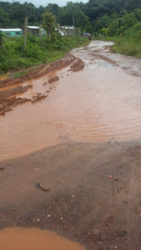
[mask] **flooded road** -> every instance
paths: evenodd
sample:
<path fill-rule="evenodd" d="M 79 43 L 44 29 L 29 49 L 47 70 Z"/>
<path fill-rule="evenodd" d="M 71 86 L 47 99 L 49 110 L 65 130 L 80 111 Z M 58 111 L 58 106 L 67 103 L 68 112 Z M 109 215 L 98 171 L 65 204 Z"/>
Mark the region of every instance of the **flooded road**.
<path fill-rule="evenodd" d="M 55 233 L 46 230 L 32 229 L 8 228 L 10 229 L 5 229 L 0 231 L 0 249 L 3 250 L 54 250 L 84 250 L 85 248 L 80 245 L 80 244 L 72 242 L 60 236 L 59 236 Z"/>
<path fill-rule="evenodd" d="M 111 42 L 94 41 L 86 47 L 72 50 L 72 54 L 84 61 L 85 65 L 84 70 L 77 72 L 72 72 L 67 68 L 61 71 L 52 72 L 50 76 L 44 76 L 39 79 L 31 80 L 22 85 L 33 85 L 26 93 L 22 94 L 22 98 L 32 98 L 38 94 L 47 95 L 47 97 L 39 102 L 31 103 L 27 103 L 14 108 L 11 112 L 7 113 L 4 117 L 0 116 L 0 160 L 4 160 L 14 158 L 20 156 L 51 146 L 61 143 L 76 142 L 103 142 L 111 140 L 123 141 L 141 138 L 141 60 L 134 58 L 112 53 L 110 52 Z M 58 76 L 60 80 L 50 84 L 47 82 L 49 77 L 53 77 Z"/>

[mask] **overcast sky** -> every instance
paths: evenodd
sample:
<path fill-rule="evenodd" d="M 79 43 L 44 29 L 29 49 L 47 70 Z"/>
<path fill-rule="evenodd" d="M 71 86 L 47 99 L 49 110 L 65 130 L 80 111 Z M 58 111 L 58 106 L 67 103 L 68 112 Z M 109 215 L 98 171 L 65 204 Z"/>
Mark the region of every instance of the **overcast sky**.
<path fill-rule="evenodd" d="M 74 2 L 81 2 L 85 3 L 89 1 L 87 0 L 15 0 L 16 3 L 17 1 L 22 3 L 26 2 L 30 2 L 36 6 L 41 6 L 39 5 L 47 6 L 49 2 L 50 3 L 56 3 L 61 6 L 67 5 L 66 4 L 66 3 L 71 1 Z M 12 2 L 12 0 L 0 0 L 0 1 L 7 2 Z"/>

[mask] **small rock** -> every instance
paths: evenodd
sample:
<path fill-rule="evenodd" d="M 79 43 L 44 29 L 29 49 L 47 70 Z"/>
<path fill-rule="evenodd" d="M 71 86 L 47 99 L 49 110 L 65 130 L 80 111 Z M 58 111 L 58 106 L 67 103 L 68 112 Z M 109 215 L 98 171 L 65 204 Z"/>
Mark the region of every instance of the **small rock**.
<path fill-rule="evenodd" d="M 40 218 L 37 218 L 36 221 L 38 223 L 41 221 Z"/>
<path fill-rule="evenodd" d="M 49 186 L 45 183 L 39 183 L 39 187 L 42 191 L 46 192 L 49 191 Z"/>
<path fill-rule="evenodd" d="M 75 198 L 75 196 L 76 195 L 72 194 L 72 198 Z"/>
<path fill-rule="evenodd" d="M 46 216 L 49 218 L 52 216 L 49 214 Z"/>
<path fill-rule="evenodd" d="M 60 220 L 63 220 L 63 217 L 60 217 Z"/>

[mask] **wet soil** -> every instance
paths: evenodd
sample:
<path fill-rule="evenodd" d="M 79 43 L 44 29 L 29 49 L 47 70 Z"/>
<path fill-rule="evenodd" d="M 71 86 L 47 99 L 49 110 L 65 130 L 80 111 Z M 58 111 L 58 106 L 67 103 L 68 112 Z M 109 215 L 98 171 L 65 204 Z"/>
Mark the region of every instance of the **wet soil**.
<path fill-rule="evenodd" d="M 5 79 L 6 77 L 5 76 L 0 78 L 0 116 L 5 114 L 6 112 L 10 111 L 16 106 L 20 104 L 22 104 L 26 102 L 31 101 L 31 103 L 35 103 L 37 101 L 44 99 L 44 95 L 43 94 L 41 99 L 38 95 L 35 101 L 35 97 L 33 100 L 25 98 L 19 97 L 21 98 L 17 98 L 17 95 L 20 95 L 24 93 L 30 88 L 32 88 L 32 85 L 24 86 L 23 85 L 26 81 L 33 80 L 37 79 L 45 75 L 47 76 L 48 75 L 54 71 L 62 69 L 69 66 L 70 64 L 70 70 L 74 72 L 81 70 L 84 68 L 84 63 L 78 58 L 70 54 L 68 54 L 62 59 L 54 62 L 49 64 L 50 65 L 46 65 L 35 67 L 27 72 L 29 73 L 17 79 Z M 58 81 L 59 77 L 57 76 L 53 76 L 55 77 L 49 78 L 48 83 L 52 83 Z"/>
<path fill-rule="evenodd" d="M 110 143 L 92 144 L 69 144 L 52 147 L 31 155 L 13 160 L 0 163 L 0 167 L 5 167 L 4 171 L 0 171 L 0 198 L 1 202 L 0 211 L 0 228 L 11 227 L 34 227 L 56 231 L 58 233 L 69 239 L 77 241 L 84 244 L 88 250 L 111 250 L 115 249 L 124 250 L 139 250 L 141 245 L 141 191 L 140 187 L 141 183 L 141 142 L 120 143 L 108 142 Z M 38 187 L 37 183 L 45 183 L 50 189 L 46 192 Z"/>
<path fill-rule="evenodd" d="M 17 95 L 25 93 L 29 88 L 32 88 L 32 86 L 30 85 L 26 86 L 19 86 L 15 87 L 5 90 L 0 91 L 0 116 L 3 115 L 5 115 L 6 112 L 10 111 L 15 107 L 20 104 L 26 103 L 26 102 L 30 101 L 29 99 L 25 98 L 17 97 Z"/>

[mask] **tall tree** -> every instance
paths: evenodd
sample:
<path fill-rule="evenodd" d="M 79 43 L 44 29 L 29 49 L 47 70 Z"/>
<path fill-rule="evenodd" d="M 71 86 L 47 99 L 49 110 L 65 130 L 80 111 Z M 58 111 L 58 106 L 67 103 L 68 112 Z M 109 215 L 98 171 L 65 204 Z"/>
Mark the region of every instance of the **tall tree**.
<path fill-rule="evenodd" d="M 52 42 L 56 41 L 55 40 L 55 18 L 53 14 L 47 11 L 43 14 L 43 18 L 42 25 L 43 27 L 46 31 L 51 37 Z"/>

